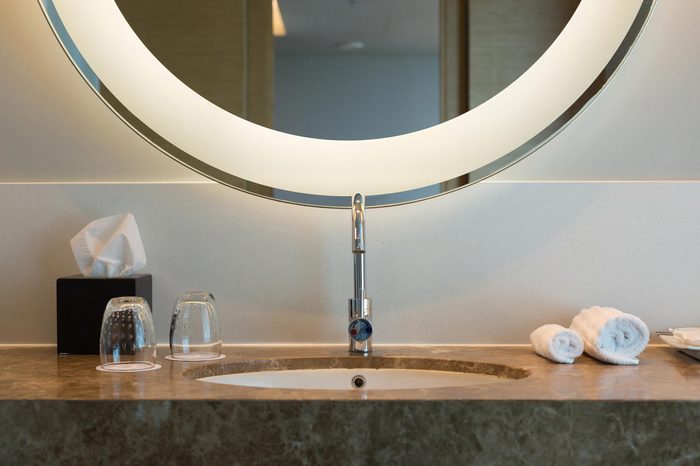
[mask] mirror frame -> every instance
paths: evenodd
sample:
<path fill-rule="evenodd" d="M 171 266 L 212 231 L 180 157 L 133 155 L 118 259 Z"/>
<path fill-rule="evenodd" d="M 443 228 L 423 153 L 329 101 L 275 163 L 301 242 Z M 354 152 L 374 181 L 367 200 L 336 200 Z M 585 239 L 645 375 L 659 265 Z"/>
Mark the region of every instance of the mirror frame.
<path fill-rule="evenodd" d="M 581 32 L 587 25 L 582 19 L 574 32 L 573 18 L 580 17 L 610 0 L 583 0 L 569 23 L 552 45 L 534 65 L 503 91 L 474 110 L 434 127 L 395 137 L 363 141 L 331 141 L 300 137 L 261 127 L 226 112 L 230 128 L 253 139 L 259 147 L 237 146 L 240 138 L 229 141 L 229 149 L 242 147 L 249 150 L 237 157 L 244 158 L 250 156 L 277 176 L 277 182 L 264 183 L 265 175 L 238 176 L 214 158 L 214 162 L 183 148 L 181 144 L 145 123 L 143 112 L 131 111 L 134 107 L 123 102 L 93 69 L 68 31 L 56 8 L 56 0 L 38 0 L 46 18 L 60 44 L 83 78 L 110 109 L 139 135 L 166 155 L 202 175 L 227 186 L 269 199 L 308 206 L 346 208 L 350 206 L 350 194 L 359 191 L 367 193 L 367 207 L 399 205 L 439 196 L 473 184 L 496 174 L 538 150 L 567 126 L 609 85 L 635 44 L 658 0 L 615 0 L 627 3 L 624 7 L 635 14 L 608 51 L 595 51 L 607 55 L 602 69 L 588 69 L 588 75 L 597 76 L 605 70 L 607 78 L 603 83 L 590 79 L 578 94 L 566 96 L 569 100 L 555 110 L 555 119 L 545 120 L 535 132 L 512 142 L 494 156 L 488 154 L 469 162 L 474 166 L 458 171 L 458 176 L 446 175 L 440 163 L 434 163 L 437 174 L 422 175 L 431 162 L 424 150 L 439 140 L 443 145 L 437 148 L 438 160 L 466 159 L 465 152 L 472 156 L 478 150 L 468 150 L 456 134 L 474 132 L 489 110 L 494 111 L 496 104 L 523 116 L 527 113 L 517 95 L 518 89 L 526 94 L 533 91 L 532 82 L 536 72 L 545 65 L 546 58 L 563 49 L 566 33 Z M 364 157 L 368 147 L 375 157 L 383 150 L 393 157 L 412 157 L 419 162 L 410 166 L 410 171 L 418 173 L 418 181 L 403 181 L 392 184 L 384 180 L 389 171 L 396 176 L 397 170 L 390 160 L 375 160 Z M 133 37 L 141 46 L 150 65 L 160 65 L 160 79 L 173 79 L 186 88 L 150 54 L 132 31 Z M 298 147 L 296 159 L 282 163 L 271 158 L 287 147 Z M 283 178 L 293 165 L 301 167 L 301 174 L 296 177 L 297 185 L 286 186 Z M 320 172 L 328 176 L 324 186 L 304 185 L 305 179 Z M 112 0 L 89 0 L 90 8 L 118 8 Z M 224 112 L 190 90 L 197 105 L 208 105 L 215 111 Z M 346 196 L 331 192 L 339 185 L 348 185 L 340 189 Z M 575 64 L 569 63 L 568 75 L 576 71 Z M 492 131 L 491 140 L 504 137 Z M 91 21 L 98 16 L 85 14 Z M 327 163 L 319 155 L 332 159 Z M 372 178 L 371 182 L 366 182 L 363 177 Z M 540 95 L 548 89 L 538 89 Z"/>

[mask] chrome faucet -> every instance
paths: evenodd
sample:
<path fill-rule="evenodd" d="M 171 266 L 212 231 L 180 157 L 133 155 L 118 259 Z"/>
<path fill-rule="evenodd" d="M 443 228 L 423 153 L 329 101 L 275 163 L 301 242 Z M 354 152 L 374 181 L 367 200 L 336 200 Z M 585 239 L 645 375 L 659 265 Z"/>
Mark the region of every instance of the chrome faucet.
<path fill-rule="evenodd" d="M 371 312 L 371 300 L 366 296 L 365 281 L 365 224 L 364 220 L 365 210 L 365 198 L 361 193 L 357 193 L 352 196 L 352 249 L 354 264 L 354 297 L 349 299 L 349 348 L 350 352 L 367 354 L 372 351 L 371 339 L 372 335 Z"/>

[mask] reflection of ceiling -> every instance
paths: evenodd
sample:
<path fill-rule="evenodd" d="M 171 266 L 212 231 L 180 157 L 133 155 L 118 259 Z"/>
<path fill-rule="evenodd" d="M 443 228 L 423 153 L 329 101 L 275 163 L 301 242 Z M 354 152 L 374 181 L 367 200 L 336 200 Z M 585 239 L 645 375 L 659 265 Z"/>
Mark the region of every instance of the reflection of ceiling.
<path fill-rule="evenodd" d="M 335 53 L 337 45 L 350 42 L 363 42 L 366 48 L 352 53 L 437 53 L 439 41 L 439 0 L 278 0 L 287 29 L 287 37 L 276 38 L 277 53 L 283 54 L 304 53 Z"/>

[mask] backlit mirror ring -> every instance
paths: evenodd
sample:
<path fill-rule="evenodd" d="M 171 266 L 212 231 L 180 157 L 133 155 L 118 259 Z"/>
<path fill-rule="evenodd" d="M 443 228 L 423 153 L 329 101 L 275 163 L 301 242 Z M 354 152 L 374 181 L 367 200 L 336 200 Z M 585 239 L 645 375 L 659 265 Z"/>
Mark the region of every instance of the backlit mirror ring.
<path fill-rule="evenodd" d="M 588 88 L 602 70 L 606 70 L 605 87 L 629 52 L 648 18 L 656 0 L 583 0 L 569 23 L 554 43 L 533 66 L 509 87 L 473 111 L 431 128 L 391 138 L 362 141 L 330 141 L 299 137 L 264 128 L 229 114 L 216 114 L 222 123 L 189 128 L 191 138 L 204 142 L 205 150 L 177 139 L 184 132 L 160 125 L 156 119 L 165 114 L 181 121 L 188 112 L 178 113 L 162 106 L 154 89 L 171 78 L 186 88 L 163 67 L 165 74 L 151 76 L 157 86 L 142 85 L 142 93 L 134 92 L 133 80 L 140 77 L 134 70 L 125 71 L 125 62 L 118 57 L 150 55 L 134 34 L 129 40 L 109 41 L 108 32 L 131 31 L 123 18 L 112 17 L 116 6 L 112 0 L 38 0 L 65 51 L 86 80 L 113 111 L 146 140 L 175 160 L 220 183 L 257 195 L 286 202 L 325 207 L 348 207 L 350 192 L 361 191 L 367 193 L 367 206 L 395 205 L 433 197 L 470 185 L 504 169 L 533 152 L 564 128 L 597 94 Z M 188 111 L 198 106 L 209 112 L 223 111 L 195 94 L 184 108 Z M 522 100 L 540 93 L 549 105 L 529 106 Z M 121 80 L 106 73 L 111 67 L 123 70 Z M 581 71 L 576 65 L 588 60 L 597 64 Z M 549 79 L 538 73 L 548 69 L 555 74 Z M 558 80 L 562 85 L 553 87 L 548 79 Z M 103 33 L 102 42 L 89 35 Z M 152 54 L 147 66 L 156 66 Z M 606 42 L 595 41 L 607 34 Z M 96 50 L 111 58 L 99 57 Z M 104 49 L 116 46 L 106 55 Z M 56 7 L 60 2 L 61 16 Z M 118 26 L 111 29 L 110 21 Z"/>

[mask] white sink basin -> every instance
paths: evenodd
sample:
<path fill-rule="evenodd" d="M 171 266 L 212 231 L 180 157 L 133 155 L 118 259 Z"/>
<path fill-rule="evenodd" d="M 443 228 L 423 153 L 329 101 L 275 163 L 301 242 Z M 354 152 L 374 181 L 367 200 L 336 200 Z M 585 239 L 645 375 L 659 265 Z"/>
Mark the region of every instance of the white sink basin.
<path fill-rule="evenodd" d="M 212 376 L 196 379 L 205 382 L 250 387 L 288 389 L 338 390 L 377 390 L 442 388 L 447 387 L 458 387 L 505 382 L 513 379 L 485 374 L 432 370 L 379 368 L 334 368 L 330 369 L 306 369 L 248 372 Z"/>
<path fill-rule="evenodd" d="M 521 368 L 479 361 L 457 360 L 376 355 L 364 357 L 344 355 L 313 357 L 254 359 L 224 362 L 191 368 L 182 373 L 188 378 L 208 383 L 221 384 L 243 387 L 303 390 L 383 390 L 434 389 L 452 387 L 465 387 L 506 382 L 524 378 L 529 375 L 529 371 Z"/>

